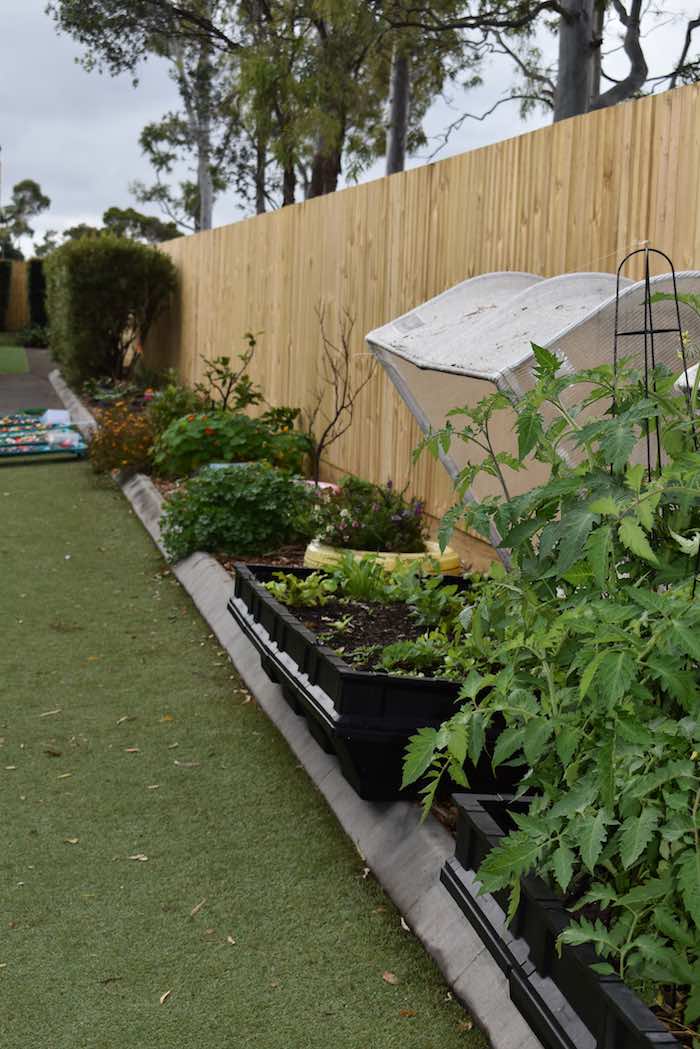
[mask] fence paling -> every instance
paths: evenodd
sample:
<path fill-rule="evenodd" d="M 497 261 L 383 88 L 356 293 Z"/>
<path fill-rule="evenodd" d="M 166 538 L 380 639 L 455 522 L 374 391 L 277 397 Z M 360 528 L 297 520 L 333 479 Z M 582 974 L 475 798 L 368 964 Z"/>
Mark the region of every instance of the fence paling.
<path fill-rule="evenodd" d="M 5 329 L 10 332 L 15 332 L 27 327 L 29 323 L 29 312 L 27 292 L 27 263 L 23 261 L 12 261 L 12 273 L 8 306 L 5 317 Z"/>
<path fill-rule="evenodd" d="M 252 371 L 270 403 L 308 406 L 316 389 L 321 343 L 315 307 L 323 301 L 330 328 L 344 309 L 354 318 L 354 351 L 365 354 L 363 335 L 467 277 L 496 270 L 524 270 L 550 276 L 573 270 L 613 270 L 626 251 L 648 240 L 669 253 L 679 270 L 696 267 L 700 237 L 700 203 L 696 173 L 700 168 L 700 86 L 690 86 L 562 122 L 513 139 L 291 207 L 163 245 L 180 270 L 181 290 L 174 308 L 153 333 L 148 350 L 155 364 L 174 364 L 189 382 L 202 377 L 201 355 L 236 354 L 246 331 L 263 332 Z M 402 486 L 410 476 L 412 489 L 426 499 L 428 512 L 438 518 L 452 502 L 451 485 L 441 466 L 426 458 L 411 468 L 411 450 L 420 439 L 416 424 L 383 373 L 378 370 L 359 402 L 354 425 L 331 450 L 329 474 L 351 472 L 376 481 L 391 479 Z"/>

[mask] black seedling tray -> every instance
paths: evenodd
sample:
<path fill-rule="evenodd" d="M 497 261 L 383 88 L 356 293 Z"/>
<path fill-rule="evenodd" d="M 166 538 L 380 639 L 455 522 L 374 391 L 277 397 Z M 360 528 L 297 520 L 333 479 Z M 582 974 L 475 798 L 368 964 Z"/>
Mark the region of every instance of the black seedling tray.
<path fill-rule="evenodd" d="M 337 754 L 344 775 L 363 799 L 388 800 L 409 795 L 409 791 L 401 791 L 402 765 L 405 748 L 411 735 L 424 726 L 436 727 L 455 712 L 459 684 L 441 679 L 415 678 L 354 670 L 268 592 L 263 585 L 280 569 L 275 566 L 235 565 L 235 590 L 227 609 L 258 651 L 265 672 L 282 686 L 284 696 L 294 711 L 306 716 L 310 732 L 327 751 Z M 497 784 L 486 754 L 475 768 L 468 771 L 470 784 L 478 791 L 511 790 L 518 776 L 516 769 L 499 770 Z M 284 569 L 302 578 L 311 574 L 309 569 Z M 411 789 L 414 795 L 420 784 Z"/>
<path fill-rule="evenodd" d="M 504 915 L 508 905 L 507 892 L 477 896 L 473 876 L 486 856 L 514 826 L 506 810 L 517 808 L 507 796 L 460 793 L 453 796 L 459 812 L 455 859 L 444 865 L 441 880 L 508 978 L 513 1001 L 547 1049 L 679 1049 L 680 1043 L 633 991 L 615 976 L 601 976 L 590 967 L 600 960 L 591 945 L 563 946 L 560 953 L 555 949 L 558 936 L 571 922 L 561 897 L 537 877 L 521 878 L 521 901 L 509 929 L 504 926 Z M 562 1010 L 562 997 L 569 1008 Z"/>

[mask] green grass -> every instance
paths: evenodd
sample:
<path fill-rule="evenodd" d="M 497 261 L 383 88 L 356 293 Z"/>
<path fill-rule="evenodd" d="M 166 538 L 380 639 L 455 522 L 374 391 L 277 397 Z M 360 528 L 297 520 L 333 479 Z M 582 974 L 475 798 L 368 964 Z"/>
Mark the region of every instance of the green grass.
<path fill-rule="evenodd" d="M 361 859 L 275 729 L 252 701 L 117 490 L 95 480 L 84 463 L 0 467 L 0 683 L 0 827 L 0 1025 L 3 1049 L 229 1049 L 480 1049 L 487 1044 L 447 993 L 445 984 L 417 941 L 401 929 L 399 915 L 370 876 L 364 879 Z M 397 974 L 397 986 L 383 981 L 384 971 Z"/>
<path fill-rule="evenodd" d="M 21 374 L 29 372 L 29 366 L 26 351 L 21 347 L 14 345 L 0 345 L 0 374 Z"/>

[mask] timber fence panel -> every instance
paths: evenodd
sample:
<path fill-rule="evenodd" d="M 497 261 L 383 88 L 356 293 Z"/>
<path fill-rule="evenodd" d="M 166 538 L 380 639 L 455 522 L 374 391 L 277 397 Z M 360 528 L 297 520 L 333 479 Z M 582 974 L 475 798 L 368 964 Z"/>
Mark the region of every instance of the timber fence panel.
<path fill-rule="evenodd" d="M 5 317 L 5 327 L 8 332 L 17 332 L 29 326 L 29 308 L 27 287 L 28 275 L 28 267 L 25 261 L 12 261 L 9 301 Z"/>
<path fill-rule="evenodd" d="M 161 367 L 171 362 L 190 383 L 202 377 L 202 358 L 241 352 L 245 332 L 261 333 L 252 372 L 270 403 L 310 407 L 318 386 L 322 347 L 317 310 L 323 307 L 328 336 L 337 341 L 344 312 L 353 322 L 352 349 L 365 356 L 364 334 L 465 278 L 494 270 L 524 270 L 548 276 L 574 271 L 599 270 L 613 272 L 623 255 L 646 242 L 667 252 L 679 269 L 700 267 L 700 87 L 692 85 L 562 122 L 516 138 L 300 204 L 163 245 L 180 273 L 180 291 L 169 314 L 158 323 L 149 342 L 150 358 Z M 419 437 L 417 425 L 382 370 L 378 370 L 359 400 L 353 427 L 330 449 L 324 475 L 335 478 L 348 471 L 379 482 L 391 478 L 426 498 L 428 513 L 439 517 L 451 503 L 451 484 L 441 466 L 425 457 L 413 468 L 410 454 Z M 359 373 L 368 365 L 363 355 L 357 365 Z M 629 275 L 641 276 L 639 264 Z"/>

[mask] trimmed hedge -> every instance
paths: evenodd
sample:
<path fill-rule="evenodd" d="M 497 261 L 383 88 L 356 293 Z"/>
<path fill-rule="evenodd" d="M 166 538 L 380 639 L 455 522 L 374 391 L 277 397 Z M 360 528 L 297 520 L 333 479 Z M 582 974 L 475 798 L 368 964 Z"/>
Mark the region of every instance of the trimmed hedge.
<path fill-rule="evenodd" d="M 176 270 L 169 257 L 156 249 L 125 238 L 104 234 L 97 237 L 69 241 L 51 254 L 44 263 L 47 292 L 46 301 L 53 353 L 60 363 L 69 382 L 81 383 L 90 378 L 110 377 L 116 380 L 125 378 L 155 319 L 167 304 L 176 286 Z"/>
<path fill-rule="evenodd" d="M 29 328 L 44 328 L 47 324 L 46 299 L 46 282 L 44 272 L 43 260 L 36 258 L 28 261 L 27 282 L 27 290 L 29 313 Z"/>
<path fill-rule="evenodd" d="M 5 330 L 6 314 L 9 303 L 12 272 L 12 261 L 3 258 L 0 262 L 0 330 Z"/>

